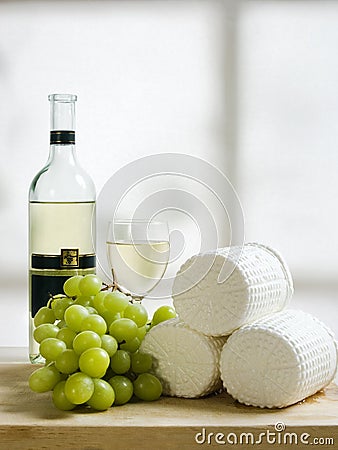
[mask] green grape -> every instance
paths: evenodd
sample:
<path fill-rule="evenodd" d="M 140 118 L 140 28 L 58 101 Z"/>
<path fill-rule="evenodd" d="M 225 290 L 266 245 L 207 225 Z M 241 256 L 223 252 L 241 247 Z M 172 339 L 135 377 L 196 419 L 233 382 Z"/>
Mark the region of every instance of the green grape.
<path fill-rule="evenodd" d="M 99 292 L 100 292 L 102 286 L 102 282 L 99 277 L 93 274 L 90 274 L 86 275 L 80 280 L 79 285 L 79 289 L 82 295 L 89 296 L 94 296 Z"/>
<path fill-rule="evenodd" d="M 147 401 L 152 401 L 156 400 L 161 396 L 162 392 L 162 387 L 161 383 L 158 378 L 153 375 L 149 373 L 141 373 L 133 383 L 135 396 L 142 400 Z"/>
<path fill-rule="evenodd" d="M 64 286 L 63 284 L 63 289 L 65 293 L 68 297 L 73 297 L 78 296 L 81 294 L 79 288 L 79 284 L 83 277 L 84 276 L 78 275 L 71 277 L 65 281 Z"/>
<path fill-rule="evenodd" d="M 123 350 L 117 350 L 117 351 L 111 358 L 111 367 L 113 371 L 117 374 L 123 374 L 127 372 L 130 368 L 131 364 L 131 360 L 130 355 L 127 351 Z"/>
<path fill-rule="evenodd" d="M 98 313 L 102 315 L 102 314 L 106 309 L 104 305 L 104 300 L 105 296 L 109 293 L 106 291 L 101 291 L 97 294 L 96 294 L 93 300 L 93 304 L 94 308 L 98 311 Z"/>
<path fill-rule="evenodd" d="M 101 336 L 101 340 L 102 342 L 101 347 L 107 352 L 110 357 L 114 355 L 116 352 L 118 348 L 118 344 L 115 338 L 109 335 L 105 334 Z"/>
<path fill-rule="evenodd" d="M 81 295 L 74 300 L 73 304 L 76 304 L 81 305 L 86 307 L 91 306 L 93 306 L 93 296 L 87 296 Z"/>
<path fill-rule="evenodd" d="M 65 321 L 63 320 L 59 320 L 59 322 L 57 322 L 57 326 L 60 330 L 61 329 L 67 326 Z"/>
<path fill-rule="evenodd" d="M 81 331 L 83 331 L 88 330 L 93 331 L 100 335 L 102 335 L 106 333 L 107 329 L 107 325 L 104 319 L 104 318 L 97 314 L 91 314 L 82 321 L 81 327 Z"/>
<path fill-rule="evenodd" d="M 153 316 L 152 322 L 152 326 L 156 325 L 161 322 L 174 318 L 177 316 L 175 309 L 172 307 L 167 305 L 163 305 L 156 310 Z"/>
<path fill-rule="evenodd" d="M 136 336 L 138 327 L 134 321 L 130 319 L 126 318 L 122 318 L 116 320 L 112 322 L 109 328 L 109 334 L 116 338 L 118 342 L 126 341 L 131 340 Z"/>
<path fill-rule="evenodd" d="M 104 375 L 109 365 L 110 361 L 109 354 L 103 349 L 98 347 L 96 348 L 91 348 L 86 350 L 80 355 L 79 362 L 79 366 L 81 371 L 94 378 L 102 378 Z"/>
<path fill-rule="evenodd" d="M 111 292 L 106 295 L 104 299 L 104 305 L 107 310 L 113 313 L 123 312 L 127 307 L 129 304 L 129 300 L 127 296 L 121 292 L 115 291 L 116 292 Z"/>
<path fill-rule="evenodd" d="M 115 400 L 114 405 L 122 405 L 128 402 L 131 398 L 133 394 L 133 385 L 132 381 L 128 378 L 120 375 L 116 375 L 109 379 L 109 383 L 112 387 L 115 393 Z"/>
<path fill-rule="evenodd" d="M 74 404 L 80 404 L 84 403 L 88 401 L 92 395 L 94 391 L 94 383 L 91 377 L 84 373 L 76 372 L 68 377 L 65 384 L 64 389 L 65 394 L 68 401 Z"/>
<path fill-rule="evenodd" d="M 79 367 L 79 357 L 75 352 L 73 349 L 67 349 L 58 355 L 55 361 L 55 366 L 61 373 L 66 374 L 71 374 L 77 371 Z"/>
<path fill-rule="evenodd" d="M 73 300 L 71 298 L 67 297 L 63 297 L 61 298 L 57 298 L 53 301 L 51 305 L 55 315 L 55 318 L 59 320 L 63 320 L 65 311 L 69 306 L 73 304 Z"/>
<path fill-rule="evenodd" d="M 92 331 L 86 330 L 88 331 L 79 332 L 81 333 L 77 334 L 73 341 L 73 348 L 75 352 L 79 355 L 83 353 L 86 350 L 93 348 L 101 347 L 101 340 L 100 336 L 96 333 Z"/>
<path fill-rule="evenodd" d="M 111 407 L 114 402 L 115 398 L 115 393 L 112 387 L 109 383 L 104 380 L 97 378 L 93 378 L 94 386 L 94 391 L 91 397 L 87 402 L 88 405 L 95 409 L 99 411 L 104 411 Z"/>
<path fill-rule="evenodd" d="M 138 338 L 141 343 L 144 338 L 147 332 L 147 330 L 146 325 L 143 326 L 138 328 L 136 337 Z"/>
<path fill-rule="evenodd" d="M 59 328 L 55 325 L 50 323 L 46 323 L 40 325 L 34 330 L 33 335 L 34 338 L 37 343 L 41 343 L 44 339 L 51 337 L 56 337 L 59 330 Z"/>
<path fill-rule="evenodd" d="M 64 316 L 65 320 L 67 326 L 77 332 L 81 331 L 81 326 L 82 322 L 89 314 L 88 310 L 83 306 L 81 305 L 72 305 L 66 309 Z"/>
<path fill-rule="evenodd" d="M 89 314 L 98 314 L 97 310 L 93 307 L 91 306 L 86 306 L 87 311 L 88 309 Z"/>
<path fill-rule="evenodd" d="M 150 354 L 140 353 L 142 352 L 136 352 L 131 355 L 131 368 L 133 372 L 138 374 L 147 372 L 151 369 L 152 365 L 152 358 Z"/>
<path fill-rule="evenodd" d="M 65 394 L 65 386 L 66 380 L 65 382 L 64 380 L 57 383 L 53 390 L 52 399 L 54 404 L 59 410 L 68 411 L 74 409 L 76 405 L 70 402 L 67 398 Z"/>
<path fill-rule="evenodd" d="M 65 342 L 66 346 L 68 349 L 72 349 L 73 347 L 73 341 L 76 336 L 77 335 L 75 331 L 67 327 L 64 327 L 59 330 L 57 335 L 56 337 L 64 342 Z"/>
<path fill-rule="evenodd" d="M 55 338 L 48 338 L 43 340 L 40 344 L 39 351 L 42 357 L 43 356 L 46 360 L 55 361 L 57 357 L 57 356 L 65 350 L 66 350 L 66 346 L 65 342 L 59 339 Z"/>
<path fill-rule="evenodd" d="M 124 311 L 124 317 L 130 319 L 134 321 L 138 327 L 142 327 L 146 324 L 148 319 L 148 315 L 147 311 L 142 304 L 138 303 L 133 303 L 135 304 L 129 304 L 125 310 Z"/>
<path fill-rule="evenodd" d="M 45 366 L 40 368 L 36 370 L 30 375 L 29 380 L 29 386 L 32 391 L 40 393 L 49 391 L 53 389 L 55 385 L 59 382 L 61 378 L 60 374 L 56 368 L 52 366 Z"/>
<path fill-rule="evenodd" d="M 132 340 L 124 342 L 120 344 L 120 348 L 129 352 L 132 353 L 136 352 L 140 346 L 141 343 L 140 340 L 136 337 L 132 339 Z"/>
<path fill-rule="evenodd" d="M 121 318 L 121 313 L 114 313 L 107 310 L 106 310 L 100 315 L 105 319 L 108 329 L 112 323 L 113 322 L 116 320 Z"/>
<path fill-rule="evenodd" d="M 34 318 L 34 323 L 35 327 L 37 327 L 42 324 L 49 323 L 53 324 L 54 323 L 56 318 L 55 317 L 54 311 L 46 306 L 39 308 Z"/>

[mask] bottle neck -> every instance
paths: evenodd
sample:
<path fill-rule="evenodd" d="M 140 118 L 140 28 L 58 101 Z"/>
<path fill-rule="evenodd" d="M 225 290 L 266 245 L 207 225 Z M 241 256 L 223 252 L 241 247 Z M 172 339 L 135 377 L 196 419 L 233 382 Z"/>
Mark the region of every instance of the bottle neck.
<path fill-rule="evenodd" d="M 71 94 L 53 94 L 49 96 L 50 106 L 50 130 L 68 130 L 75 131 L 75 104 L 77 97 Z"/>
<path fill-rule="evenodd" d="M 76 164 L 75 145 L 75 103 L 77 98 L 76 95 L 68 94 L 53 94 L 49 96 L 50 106 L 50 147 L 49 162 L 59 161 L 62 163 L 66 162 L 72 164 Z"/>
<path fill-rule="evenodd" d="M 77 159 L 76 153 L 76 149 L 74 144 L 65 144 L 61 145 L 57 144 L 51 144 L 49 153 L 48 164 L 59 165 L 72 165 L 74 166 L 78 164 Z"/>

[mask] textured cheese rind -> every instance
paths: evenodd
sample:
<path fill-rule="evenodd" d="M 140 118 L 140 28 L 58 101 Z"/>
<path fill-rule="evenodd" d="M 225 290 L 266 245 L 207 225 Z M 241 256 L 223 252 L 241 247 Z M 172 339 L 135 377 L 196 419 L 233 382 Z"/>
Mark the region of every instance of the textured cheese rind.
<path fill-rule="evenodd" d="M 163 391 L 164 395 L 180 397 L 193 398 L 204 396 L 216 391 L 222 387 L 222 383 L 220 378 L 219 363 L 220 352 L 226 339 L 214 339 L 189 328 L 177 319 L 172 319 L 159 324 L 152 328 L 146 335 L 140 347 L 141 352 L 150 354 L 153 359 L 153 373 L 162 381 Z"/>
<path fill-rule="evenodd" d="M 175 277 L 172 294 L 175 308 L 180 318 L 190 327 L 210 336 L 224 336 L 230 334 L 244 324 L 249 323 L 271 313 L 280 311 L 287 306 L 293 293 L 293 285 L 290 273 L 284 261 L 277 252 L 267 247 L 257 244 L 247 244 L 242 247 L 229 247 L 194 256 L 183 264 Z"/>
<path fill-rule="evenodd" d="M 310 315 L 301 311 L 287 310 L 259 320 L 236 331 L 229 338 L 222 351 L 220 361 L 221 376 L 223 383 L 229 394 L 242 403 L 259 407 L 278 408 L 284 407 L 300 401 L 328 385 L 334 378 L 337 368 L 337 345 L 331 331 L 317 319 Z"/>

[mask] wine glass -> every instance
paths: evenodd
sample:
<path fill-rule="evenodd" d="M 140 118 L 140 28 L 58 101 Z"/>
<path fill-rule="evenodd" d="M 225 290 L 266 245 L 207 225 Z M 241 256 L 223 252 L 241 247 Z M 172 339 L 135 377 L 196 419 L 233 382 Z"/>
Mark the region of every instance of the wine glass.
<path fill-rule="evenodd" d="M 165 272 L 168 263 L 170 247 L 168 226 L 166 222 L 153 221 L 132 219 L 128 220 L 115 219 L 109 222 L 107 238 L 107 251 L 109 264 L 112 271 L 113 283 L 113 287 L 127 294 L 140 301 L 160 282 Z"/>

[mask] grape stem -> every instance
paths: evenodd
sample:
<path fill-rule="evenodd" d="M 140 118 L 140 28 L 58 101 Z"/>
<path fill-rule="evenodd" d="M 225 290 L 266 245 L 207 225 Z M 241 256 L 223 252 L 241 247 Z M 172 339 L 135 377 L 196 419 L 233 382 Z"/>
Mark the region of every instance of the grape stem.
<path fill-rule="evenodd" d="M 129 297 L 130 297 L 130 303 L 139 302 L 141 303 L 142 299 L 143 301 L 144 296 L 138 296 L 134 295 L 131 293 L 122 289 L 115 280 L 116 279 L 114 271 L 114 269 L 112 269 L 113 280 L 112 284 L 108 284 L 104 282 L 103 283 L 104 287 L 100 291 L 105 291 L 111 289 L 112 293 L 113 292 L 117 291 L 122 293 Z"/>
<path fill-rule="evenodd" d="M 60 298 L 65 298 L 66 296 L 67 295 L 59 294 L 54 295 L 49 292 L 49 299 L 47 303 L 47 307 L 50 308 L 51 308 L 52 303 L 55 299 Z"/>

